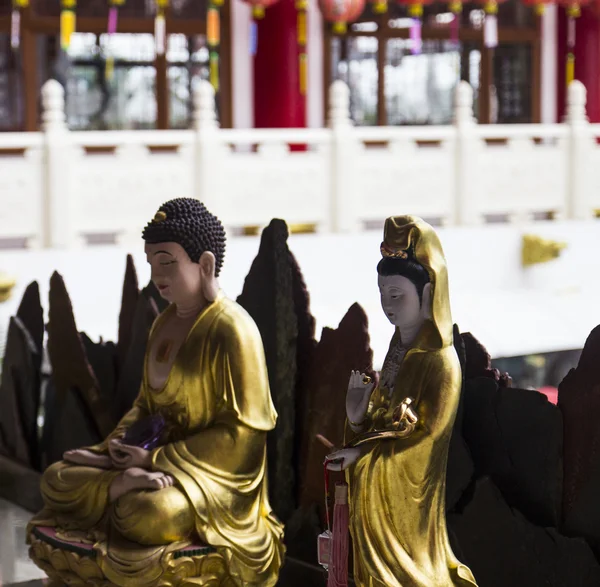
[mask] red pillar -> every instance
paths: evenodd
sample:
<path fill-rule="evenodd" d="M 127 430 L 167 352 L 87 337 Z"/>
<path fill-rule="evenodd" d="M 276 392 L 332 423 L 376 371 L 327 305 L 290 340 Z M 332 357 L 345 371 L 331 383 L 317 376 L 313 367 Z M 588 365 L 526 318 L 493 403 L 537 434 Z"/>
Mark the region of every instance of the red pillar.
<path fill-rule="evenodd" d="M 583 8 L 581 17 L 576 20 L 575 67 L 575 79 L 581 81 L 587 89 L 587 113 L 590 121 L 596 123 L 600 122 L 600 19 L 592 8 Z M 561 8 L 558 14 L 558 33 L 557 46 L 558 54 L 557 97 L 558 121 L 562 120 L 565 113 L 566 101 L 566 71 L 567 47 L 567 18 L 565 10 Z"/>
<path fill-rule="evenodd" d="M 258 27 L 257 49 L 254 61 L 254 120 L 256 128 L 301 128 L 306 126 L 306 98 L 300 91 L 300 53 L 297 37 L 297 12 L 294 0 L 281 0 L 266 9 L 265 17 L 257 21 Z"/>

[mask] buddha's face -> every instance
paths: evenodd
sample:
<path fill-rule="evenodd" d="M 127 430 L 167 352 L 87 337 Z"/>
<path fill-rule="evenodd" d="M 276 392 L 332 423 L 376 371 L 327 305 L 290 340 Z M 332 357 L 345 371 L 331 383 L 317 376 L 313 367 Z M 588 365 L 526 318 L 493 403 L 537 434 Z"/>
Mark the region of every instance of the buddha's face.
<path fill-rule="evenodd" d="M 162 297 L 166 300 L 177 305 L 188 303 L 202 295 L 203 289 L 203 274 L 201 263 L 194 263 L 180 244 L 170 242 L 165 243 L 151 244 L 146 243 L 145 248 L 147 259 L 151 267 L 151 279 Z"/>
<path fill-rule="evenodd" d="M 379 274 L 378 281 L 383 311 L 390 322 L 399 329 L 401 334 L 406 333 L 416 334 L 420 329 L 427 315 L 426 309 L 429 302 L 429 283 L 425 286 L 421 300 L 416 287 L 413 282 L 404 276 L 398 275 L 383 276 Z"/>

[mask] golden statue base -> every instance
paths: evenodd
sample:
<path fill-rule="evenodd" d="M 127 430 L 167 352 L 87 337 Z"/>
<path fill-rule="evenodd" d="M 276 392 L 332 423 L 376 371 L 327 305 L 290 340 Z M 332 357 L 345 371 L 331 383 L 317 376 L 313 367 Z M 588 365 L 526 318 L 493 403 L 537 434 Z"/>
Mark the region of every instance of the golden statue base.
<path fill-rule="evenodd" d="M 129 587 L 133 585 L 141 587 L 236 587 L 236 583 L 228 573 L 225 559 L 211 547 L 194 545 L 131 548 L 127 557 L 128 547 L 120 547 L 116 556 L 109 553 L 104 542 L 93 544 L 89 541 L 66 541 L 56 529 L 45 527 L 35 527 L 28 533 L 29 554 L 34 563 L 47 574 L 53 584 L 68 585 L 72 587 Z"/>

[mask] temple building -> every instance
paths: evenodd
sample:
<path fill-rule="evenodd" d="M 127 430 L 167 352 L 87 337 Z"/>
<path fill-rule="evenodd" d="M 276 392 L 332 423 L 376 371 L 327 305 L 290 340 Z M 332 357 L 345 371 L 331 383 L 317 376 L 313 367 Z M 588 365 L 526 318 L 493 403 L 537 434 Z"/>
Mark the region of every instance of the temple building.
<path fill-rule="evenodd" d="M 190 123 L 192 87 L 201 79 L 210 79 L 216 91 L 219 121 L 223 128 L 276 128 L 319 127 L 325 124 L 328 88 L 335 79 L 343 79 L 351 89 L 351 114 L 356 125 L 417 125 L 451 123 L 454 89 L 459 80 L 468 80 L 475 92 L 475 114 L 480 123 L 532 123 L 561 121 L 564 111 L 566 76 L 582 80 L 588 91 L 588 115 L 592 121 L 600 121 L 600 85 L 597 80 L 600 51 L 600 25 L 595 8 L 572 3 L 557 6 L 514 0 L 503 2 L 456 3 L 370 2 L 363 0 L 259 1 L 228 0 L 212 3 L 202 0 L 7 0 L 0 2 L 0 131 L 34 131 L 40 124 L 40 89 L 44 82 L 54 77 L 66 88 L 68 126 L 71 130 L 188 128 Z"/>

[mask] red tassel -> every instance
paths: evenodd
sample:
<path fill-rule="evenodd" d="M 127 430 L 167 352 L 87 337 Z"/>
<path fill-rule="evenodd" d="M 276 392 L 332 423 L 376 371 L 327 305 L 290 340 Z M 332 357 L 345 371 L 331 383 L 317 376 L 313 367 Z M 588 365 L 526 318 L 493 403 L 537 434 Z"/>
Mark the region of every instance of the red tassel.
<path fill-rule="evenodd" d="M 348 587 L 348 563 L 349 541 L 349 517 L 348 494 L 348 485 L 344 483 L 336 485 L 335 491 L 335 501 L 333 521 L 333 533 L 331 553 L 331 563 L 329 567 L 328 580 L 327 587 Z"/>

